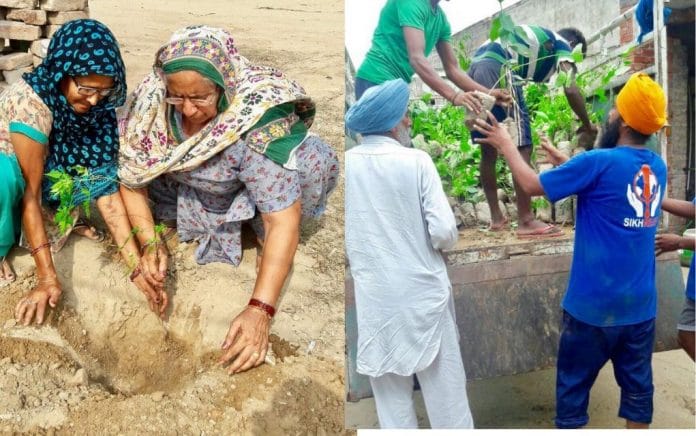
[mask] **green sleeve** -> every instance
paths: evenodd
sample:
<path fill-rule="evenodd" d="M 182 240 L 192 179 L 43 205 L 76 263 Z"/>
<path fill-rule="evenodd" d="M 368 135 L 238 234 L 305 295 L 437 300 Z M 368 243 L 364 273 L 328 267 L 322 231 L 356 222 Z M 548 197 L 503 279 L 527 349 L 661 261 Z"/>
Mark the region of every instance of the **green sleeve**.
<path fill-rule="evenodd" d="M 451 27 L 449 22 L 444 12 L 441 12 L 442 14 L 443 21 L 440 34 L 439 41 L 451 42 L 452 37 L 451 32 Z"/>
<path fill-rule="evenodd" d="M 420 30 L 425 31 L 425 25 L 430 6 L 425 0 L 400 0 L 396 3 L 399 25 L 402 27 L 412 27 Z"/>

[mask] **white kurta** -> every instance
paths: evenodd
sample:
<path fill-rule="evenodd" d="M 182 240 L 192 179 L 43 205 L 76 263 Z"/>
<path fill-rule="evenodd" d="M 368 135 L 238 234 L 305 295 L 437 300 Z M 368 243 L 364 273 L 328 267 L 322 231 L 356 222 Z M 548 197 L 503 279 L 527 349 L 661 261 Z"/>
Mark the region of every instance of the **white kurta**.
<path fill-rule="evenodd" d="M 345 227 L 347 256 L 354 281 L 358 332 L 357 369 L 359 373 L 375 377 L 388 373 L 403 375 L 413 374 L 429 366 L 439 351 L 446 311 L 453 313 L 450 282 L 440 250 L 450 248 L 456 243 L 458 234 L 454 217 L 442 188 L 440 178 L 430 157 L 423 151 L 404 147 L 388 136 L 365 136 L 362 143 L 346 152 L 346 192 Z"/>

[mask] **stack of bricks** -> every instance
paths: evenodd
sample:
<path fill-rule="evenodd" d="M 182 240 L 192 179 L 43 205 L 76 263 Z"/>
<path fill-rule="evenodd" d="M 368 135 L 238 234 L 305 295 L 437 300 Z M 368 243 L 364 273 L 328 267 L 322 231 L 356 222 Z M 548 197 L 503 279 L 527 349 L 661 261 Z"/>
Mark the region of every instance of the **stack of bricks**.
<path fill-rule="evenodd" d="M 89 17 L 88 0 L 0 0 L 0 91 L 9 85 L 21 79 L 22 74 L 31 70 L 41 63 L 46 54 L 51 36 L 59 29 L 61 25 L 71 20 Z"/>

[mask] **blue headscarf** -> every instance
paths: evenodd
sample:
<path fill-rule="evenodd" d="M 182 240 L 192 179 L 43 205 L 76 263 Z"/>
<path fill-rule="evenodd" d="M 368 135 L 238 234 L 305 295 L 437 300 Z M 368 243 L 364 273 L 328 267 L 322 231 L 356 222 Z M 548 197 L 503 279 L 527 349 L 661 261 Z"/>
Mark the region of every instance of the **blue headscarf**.
<path fill-rule="evenodd" d="M 50 42 L 46 57 L 41 64 L 32 71 L 23 75 L 24 80 L 29 84 L 51 111 L 53 119 L 49 140 L 49 149 L 44 171 L 48 172 L 55 169 L 76 176 L 75 165 L 87 168 L 91 176 L 88 180 L 77 177 L 73 205 L 79 204 L 89 198 L 96 198 L 114 193 L 118 189 L 117 172 L 119 137 L 115 108 L 123 104 L 126 96 L 126 86 L 125 69 L 116 39 L 105 25 L 95 20 L 81 19 L 67 22 L 55 33 Z M 77 114 L 62 93 L 60 83 L 66 77 L 82 77 L 91 74 L 113 77 L 114 89 L 111 95 L 102 99 L 85 114 Z M 55 203 L 55 199 L 49 196 L 50 182 L 44 177 L 43 196 L 45 201 Z"/>
<path fill-rule="evenodd" d="M 367 89 L 360 99 L 348 110 L 345 116 L 346 127 L 355 132 L 363 134 L 374 134 L 387 132 L 397 125 L 404 116 L 408 108 L 409 95 L 410 91 L 407 83 L 402 79 L 395 79 Z"/>

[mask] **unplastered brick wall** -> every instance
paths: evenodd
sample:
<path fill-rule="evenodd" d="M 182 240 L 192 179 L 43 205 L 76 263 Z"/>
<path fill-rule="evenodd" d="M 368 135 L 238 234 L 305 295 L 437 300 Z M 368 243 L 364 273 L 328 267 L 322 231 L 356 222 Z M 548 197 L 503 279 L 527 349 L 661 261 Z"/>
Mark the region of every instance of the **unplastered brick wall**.
<path fill-rule="evenodd" d="M 64 23 L 76 19 L 89 17 L 88 0 L 0 0 L 0 91 L 9 85 L 21 79 L 22 74 L 31 70 L 41 63 L 46 54 L 50 38 Z"/>

